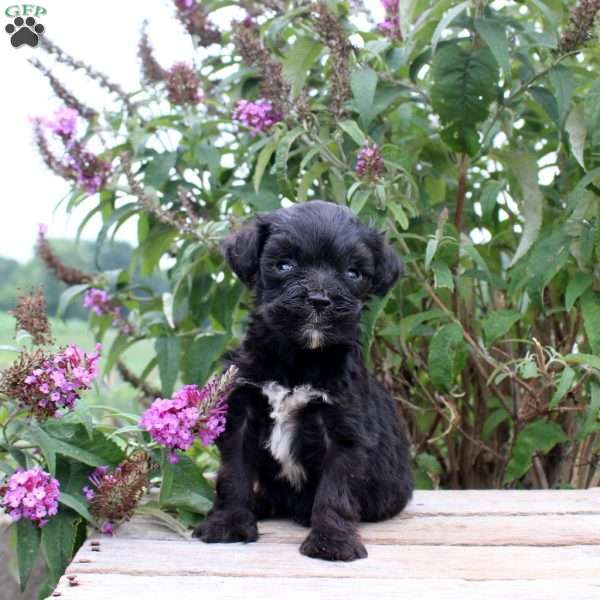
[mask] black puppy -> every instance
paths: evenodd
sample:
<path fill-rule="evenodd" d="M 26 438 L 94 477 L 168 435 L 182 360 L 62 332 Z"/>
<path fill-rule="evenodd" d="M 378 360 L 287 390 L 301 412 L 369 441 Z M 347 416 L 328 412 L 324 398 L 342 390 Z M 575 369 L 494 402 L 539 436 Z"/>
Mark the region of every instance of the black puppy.
<path fill-rule="evenodd" d="M 409 449 L 393 399 L 364 367 L 359 340 L 359 317 L 370 294 L 385 295 L 400 275 L 401 263 L 381 234 L 360 223 L 350 210 L 329 202 L 313 201 L 257 217 L 223 243 L 226 261 L 241 280 L 255 291 L 256 303 L 243 344 L 227 355 L 226 360 L 239 368 L 239 384 L 230 395 L 226 430 L 217 441 L 222 461 L 217 480 L 217 496 L 213 510 L 194 533 L 206 542 L 249 542 L 258 539 L 256 520 L 272 517 L 289 517 L 312 529 L 299 550 L 305 555 L 331 560 L 351 560 L 368 556 L 355 527 L 357 522 L 383 520 L 400 512 L 411 497 L 413 482 L 409 464 Z"/>

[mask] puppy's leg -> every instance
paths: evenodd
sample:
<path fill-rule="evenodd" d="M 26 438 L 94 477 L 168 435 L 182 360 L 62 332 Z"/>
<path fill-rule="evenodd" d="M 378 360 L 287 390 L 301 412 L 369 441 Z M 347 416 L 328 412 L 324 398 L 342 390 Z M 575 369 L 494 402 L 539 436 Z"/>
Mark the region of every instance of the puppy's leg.
<path fill-rule="evenodd" d="M 230 405 L 226 430 L 218 440 L 218 444 L 221 454 L 221 464 L 217 479 L 215 503 L 206 520 L 197 527 L 193 535 L 205 542 L 249 542 L 256 541 L 258 534 L 253 507 L 253 487 L 258 449 L 258 440 L 245 409 L 241 410 L 232 394 L 229 401 Z"/>
<path fill-rule="evenodd" d="M 348 561 L 367 557 L 367 552 L 356 529 L 356 524 L 359 519 L 359 507 L 358 502 L 351 488 L 351 479 L 356 476 L 357 465 L 363 464 L 364 454 L 358 450 L 336 447 L 331 447 L 328 452 L 323 471 L 315 496 L 311 518 L 311 531 L 300 547 L 300 552 L 307 556 L 335 561 Z"/>

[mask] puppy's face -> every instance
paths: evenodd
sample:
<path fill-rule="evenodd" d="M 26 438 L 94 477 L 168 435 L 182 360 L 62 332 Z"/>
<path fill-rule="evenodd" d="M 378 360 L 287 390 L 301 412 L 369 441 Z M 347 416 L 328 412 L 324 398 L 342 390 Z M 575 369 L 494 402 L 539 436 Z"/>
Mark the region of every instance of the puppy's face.
<path fill-rule="evenodd" d="M 372 294 L 384 295 L 400 276 L 401 262 L 380 234 L 360 223 L 349 209 L 332 203 L 313 201 L 260 216 L 229 237 L 224 244 L 224 252 L 228 263 L 241 280 L 255 290 L 257 307 L 267 325 L 289 337 L 292 342 L 305 348 L 314 349 L 353 341 L 357 336 L 361 312 L 368 297 Z"/>

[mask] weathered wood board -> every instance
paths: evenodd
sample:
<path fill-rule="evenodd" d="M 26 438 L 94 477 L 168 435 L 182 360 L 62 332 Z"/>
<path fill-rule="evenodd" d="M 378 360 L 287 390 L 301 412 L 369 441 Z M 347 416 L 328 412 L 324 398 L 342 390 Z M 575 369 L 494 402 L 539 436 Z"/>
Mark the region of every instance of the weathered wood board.
<path fill-rule="evenodd" d="M 321 596 L 329 600 L 371 598 L 379 600 L 414 597 L 423 600 L 467 599 L 504 600 L 600 599 L 600 488 L 576 491 L 450 491 L 418 492 L 404 515 L 387 522 L 361 525 L 361 534 L 369 552 L 368 559 L 347 563 L 330 563 L 300 556 L 298 547 L 308 530 L 285 521 L 266 521 L 259 523 L 260 539 L 256 544 L 207 544 L 182 538 L 141 518 L 124 525 L 113 538 L 102 537 L 84 544 L 56 590 L 62 600 L 130 599 L 143 594 L 144 600 L 171 598 L 183 600 L 211 597 L 219 600 L 290 599 Z"/>

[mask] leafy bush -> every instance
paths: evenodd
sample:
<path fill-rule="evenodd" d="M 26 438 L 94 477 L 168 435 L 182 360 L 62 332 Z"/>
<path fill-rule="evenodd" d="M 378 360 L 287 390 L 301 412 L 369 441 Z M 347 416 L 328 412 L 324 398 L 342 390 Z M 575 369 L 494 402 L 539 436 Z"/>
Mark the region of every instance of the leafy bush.
<path fill-rule="evenodd" d="M 36 142 L 48 167 L 74 184 L 68 207 L 85 202 L 104 219 L 97 246 L 101 248 L 126 220 L 137 218 L 139 243 L 128 269 L 79 274 L 53 260 L 42 235 L 46 262 L 73 285 L 63 296 L 63 306 L 85 293 L 99 341 L 114 321 L 121 332 L 108 351 L 107 371 L 115 366 L 124 351 L 141 340 L 154 339 L 156 354 L 131 380 L 141 386 L 149 371 L 158 367 L 164 398 L 181 384 L 203 384 L 217 366 L 221 352 L 239 342 L 251 299 L 224 265 L 217 246 L 229 230 L 253 214 L 320 197 L 345 205 L 386 232 L 406 262 L 406 276 L 385 299 L 372 303 L 364 319 L 363 351 L 397 401 L 411 429 L 419 487 L 584 487 L 600 484 L 598 457 L 600 397 L 600 290 L 596 264 L 600 255 L 598 165 L 600 85 L 594 21 L 600 2 L 520 2 L 385 0 L 385 21 L 375 25 L 357 2 L 211 1 L 176 0 L 173 11 L 193 39 L 195 51 L 171 67 L 159 64 L 145 31 L 139 45 L 143 84 L 137 92 L 128 94 L 106 76 L 72 57 L 45 38 L 43 45 L 55 67 L 33 61 L 68 108 L 36 123 Z M 111 454 L 100 462 L 114 465 L 149 440 L 121 414 L 95 423 L 79 411 L 45 433 L 60 438 L 55 474 L 81 482 L 81 457 L 67 454 L 64 447 L 106 450 Z M 215 463 L 212 452 L 197 445 L 179 460 L 178 479 L 164 454 L 155 481 L 162 479 L 161 505 L 189 523 L 209 506 L 210 491 L 202 477 L 202 468 Z M 58 79 L 57 68 L 81 69 L 114 99 L 107 109 L 85 107 Z M 170 292 L 158 294 L 131 279 L 138 267 L 143 277 L 166 268 Z M 215 25 L 230 7 L 244 8 L 237 22 L 221 31 Z"/>

